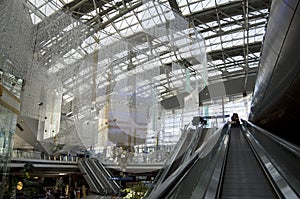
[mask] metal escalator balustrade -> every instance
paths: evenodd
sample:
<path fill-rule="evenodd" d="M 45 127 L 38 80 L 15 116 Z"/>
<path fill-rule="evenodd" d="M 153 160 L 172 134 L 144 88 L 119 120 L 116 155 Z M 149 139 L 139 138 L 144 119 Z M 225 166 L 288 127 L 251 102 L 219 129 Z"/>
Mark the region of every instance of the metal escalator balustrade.
<path fill-rule="evenodd" d="M 101 192 L 101 186 L 99 189 L 99 185 L 97 181 L 97 180 L 89 167 L 87 165 L 85 161 L 79 161 L 78 164 L 78 166 L 81 171 L 82 172 L 87 174 L 83 176 L 89 185 L 91 192 L 100 194 Z"/>
<path fill-rule="evenodd" d="M 300 149 L 282 140 L 258 131 L 252 127 L 249 130 L 249 125 L 243 122 L 243 126 L 236 128 L 227 128 L 231 125 L 226 125 L 221 129 L 218 130 L 205 142 L 201 146 L 188 161 L 179 166 L 159 187 L 148 194 L 147 199 L 159 199 L 166 198 L 170 199 L 205 198 L 285 198 L 300 198 L 298 192 L 300 188 L 299 183 L 300 173 L 299 165 Z"/>
<path fill-rule="evenodd" d="M 263 129 L 256 128 L 255 131 L 252 125 L 250 132 L 248 129 L 250 125 L 246 121 L 242 120 L 243 124 L 240 128 L 234 128 L 230 135 L 230 140 L 227 151 L 226 159 L 223 164 L 219 182 L 217 192 L 215 198 L 283 198 L 296 199 L 300 196 L 295 192 L 295 188 L 291 184 L 290 180 L 279 171 L 282 170 L 282 165 L 285 163 L 286 159 L 276 164 L 271 161 L 273 156 L 277 159 L 283 159 L 280 157 L 288 157 L 290 163 L 294 162 L 293 166 L 286 168 L 288 174 L 291 172 L 296 176 L 291 180 L 295 183 L 295 178 L 299 179 L 299 170 L 295 171 L 291 171 L 295 164 L 299 167 L 299 163 L 300 151 L 297 147 L 290 145 L 285 141 L 279 140 L 285 144 L 279 144 L 278 138 L 274 139 L 271 133 L 266 134 Z M 283 151 L 277 150 L 276 152 L 269 149 L 267 150 L 264 148 L 279 148 Z M 212 176 L 212 182 L 214 179 L 215 173 L 220 173 L 217 168 Z M 206 198 L 212 198 L 207 196 L 211 195 L 206 193 Z M 211 189 L 211 182 L 207 190 Z M 216 165 L 216 167 L 221 169 L 220 165 Z M 287 155 L 288 153 L 292 153 L 293 159 L 291 155 Z M 231 171 L 236 170 L 235 173 Z"/>
<path fill-rule="evenodd" d="M 89 163 L 94 171 L 94 172 L 96 176 L 101 182 L 106 193 L 110 195 L 117 195 L 120 193 L 120 189 L 113 181 L 111 176 L 109 176 L 107 170 L 103 167 L 102 167 L 98 161 L 99 160 L 93 159 L 88 159 L 87 162 L 89 162 Z"/>
<path fill-rule="evenodd" d="M 156 189 L 151 192 L 146 198 L 149 199 L 164 199 L 166 198 L 171 199 L 176 198 L 180 199 L 191 198 L 201 198 L 204 196 L 216 163 L 222 151 L 227 142 L 227 132 L 228 126 L 226 123 L 223 128 L 217 130 L 209 136 L 197 150 L 191 156 L 188 160 L 181 165 Z"/>
<path fill-rule="evenodd" d="M 92 160 L 88 159 L 84 161 L 87 163 L 85 164 L 89 165 L 90 168 L 93 172 L 94 177 L 96 178 L 99 183 L 98 183 L 101 187 L 101 191 L 105 193 L 105 195 L 109 195 L 113 194 L 113 191 L 111 190 L 109 185 L 106 180 L 103 176 L 101 172 L 97 168 L 94 164 Z"/>
<path fill-rule="evenodd" d="M 216 173 L 221 174 L 219 180 L 218 187 L 217 192 L 214 197 L 207 197 L 212 195 L 207 192 L 204 198 L 284 198 L 295 199 L 299 198 L 299 194 L 297 192 L 299 188 L 299 169 L 293 170 L 300 166 L 299 162 L 300 152 L 299 148 L 283 140 L 260 128 L 248 125 L 250 124 L 243 120 L 243 125 L 239 128 L 234 128 L 230 135 L 230 140 L 227 151 L 226 159 L 223 163 L 223 167 L 217 164 L 213 175 L 212 176 L 211 181 L 217 181 L 217 177 Z M 212 190 L 211 187 L 212 183 L 210 183 L 207 190 Z M 220 168 L 223 168 L 221 172 L 218 172 Z M 289 173 L 289 177 L 294 176 L 291 178 L 287 178 Z M 277 162 L 273 161 L 277 158 Z"/>
<path fill-rule="evenodd" d="M 252 147 L 255 151 L 263 167 L 269 174 L 270 178 L 273 182 L 275 187 L 283 198 L 300 198 L 300 147 L 293 144 L 255 125 L 250 122 L 243 120 L 243 128 Z"/>
<path fill-rule="evenodd" d="M 203 144 L 196 152 L 199 151 L 199 155 L 197 160 L 194 164 L 182 178 L 178 182 L 170 192 L 167 196 L 167 198 L 174 199 L 200 198 L 204 198 L 209 190 L 208 186 L 210 183 L 213 173 L 215 169 L 215 165 L 219 162 L 220 157 L 223 153 L 223 152 L 227 145 L 228 139 L 228 126 L 227 124 L 221 129 L 216 130 L 214 134 L 205 142 Z"/>
<path fill-rule="evenodd" d="M 157 176 L 154 182 L 155 182 L 154 187 L 149 190 L 148 194 L 161 186 L 159 185 L 165 181 L 181 164 L 188 160 L 193 153 L 198 147 L 200 142 L 203 130 L 203 125 L 196 125 L 196 127 L 190 127 L 190 123 L 184 129 L 179 142 L 178 142 L 177 146 L 174 150 L 174 152 L 170 157 L 165 164 L 165 165 Z M 207 129 L 205 129 L 206 133 Z"/>
<path fill-rule="evenodd" d="M 179 140 L 173 151 L 173 153 L 167 160 L 163 168 L 161 169 L 156 178 L 154 181 L 155 183 L 154 187 L 151 188 L 148 193 L 152 192 L 153 191 L 154 192 L 166 178 L 178 168 L 182 160 L 184 152 L 186 152 L 187 147 L 190 141 L 191 141 L 192 133 L 195 130 L 193 129 L 188 129 L 188 124 L 183 131 Z"/>
<path fill-rule="evenodd" d="M 100 170 L 104 177 L 108 182 L 109 183 L 111 188 L 114 192 L 116 194 L 118 194 L 121 190 L 121 189 L 118 183 L 114 180 L 113 181 L 113 176 L 102 164 L 99 160 L 95 159 L 93 159 L 94 163 L 99 170 Z"/>

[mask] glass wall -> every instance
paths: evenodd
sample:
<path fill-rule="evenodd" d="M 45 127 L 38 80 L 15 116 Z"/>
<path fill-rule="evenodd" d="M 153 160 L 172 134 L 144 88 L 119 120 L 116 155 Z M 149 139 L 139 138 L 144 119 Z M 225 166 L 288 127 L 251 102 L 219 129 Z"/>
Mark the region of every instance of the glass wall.
<path fill-rule="evenodd" d="M 8 171 L 7 164 L 10 160 L 12 147 L 13 142 L 12 141 L 13 134 L 15 133 L 16 127 L 16 121 L 17 117 L 16 113 L 13 112 L 6 108 L 0 104 L 0 197 L 2 196 L 7 180 L 7 173 Z"/>
<path fill-rule="evenodd" d="M 207 120 L 208 122 L 208 126 L 215 125 L 220 128 L 225 124 L 223 123 L 230 121 L 233 113 L 238 113 L 240 119 L 244 119 L 247 120 L 250 109 L 250 105 L 252 97 L 251 93 L 244 97 L 241 95 L 243 94 L 239 94 L 216 99 L 209 101 L 203 103 L 203 106 L 200 107 L 200 111 L 201 115 L 208 118 Z"/>
<path fill-rule="evenodd" d="M 22 84 L 22 80 L 7 72 L 2 71 L 3 68 L 8 68 L 12 67 L 12 63 L 4 55 L 0 53 L 0 114 L 0 198 L 3 198 L 3 194 L 6 188 L 8 175 L 7 176 L 8 170 L 7 163 L 9 162 L 11 157 L 13 145 L 13 136 L 16 130 L 17 114 L 20 108 L 20 99 L 19 99 L 21 91 Z"/>

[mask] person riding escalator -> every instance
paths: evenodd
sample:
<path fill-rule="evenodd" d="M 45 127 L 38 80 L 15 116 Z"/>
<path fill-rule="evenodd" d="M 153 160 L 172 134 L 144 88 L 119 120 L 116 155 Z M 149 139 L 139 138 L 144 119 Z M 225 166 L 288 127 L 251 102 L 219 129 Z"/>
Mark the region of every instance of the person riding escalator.
<path fill-rule="evenodd" d="M 239 117 L 237 113 L 233 113 L 233 115 L 231 117 L 231 125 L 232 127 L 236 127 L 240 126 L 240 122 Z"/>

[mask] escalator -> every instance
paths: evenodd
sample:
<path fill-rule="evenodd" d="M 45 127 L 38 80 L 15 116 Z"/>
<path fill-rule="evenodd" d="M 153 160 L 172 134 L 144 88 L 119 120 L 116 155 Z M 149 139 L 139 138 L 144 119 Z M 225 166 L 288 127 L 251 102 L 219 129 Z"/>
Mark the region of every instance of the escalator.
<path fill-rule="evenodd" d="M 206 199 L 217 198 L 281 198 L 298 199 L 300 195 L 299 177 L 300 163 L 300 148 L 273 136 L 273 135 L 262 130 L 243 121 L 243 125 L 236 127 L 231 127 L 231 125 L 226 125 L 221 129 L 216 130 L 208 139 L 204 141 L 201 145 L 188 160 L 184 162 L 163 182 L 155 189 L 147 195 L 147 199 L 195 199 L 204 198 Z"/>
<path fill-rule="evenodd" d="M 113 179 L 113 178 L 105 168 L 96 159 L 87 159 L 85 160 L 81 160 L 79 163 L 79 169 L 83 172 L 87 174 L 88 175 L 84 175 L 85 179 L 91 188 L 91 192 L 101 195 L 105 195 L 116 196 L 121 193 L 120 187 L 117 184 Z"/>
<path fill-rule="evenodd" d="M 100 182 L 98 178 L 96 176 L 94 172 L 87 162 L 85 161 L 79 161 L 78 164 L 78 166 L 81 171 L 82 172 L 87 174 L 85 175 L 84 176 L 84 177 L 90 188 L 91 192 L 98 194 L 104 194 L 103 187 Z"/>
<path fill-rule="evenodd" d="M 165 164 L 164 168 L 160 170 L 159 174 L 156 177 L 155 181 L 155 186 L 151 187 L 149 190 L 148 194 L 152 191 L 160 187 L 160 184 L 164 182 L 164 180 L 168 178 L 172 173 L 178 169 L 182 163 L 186 161 L 201 144 L 208 130 L 207 128 L 203 128 L 203 126 L 197 126 L 196 129 L 192 128 L 187 129 L 183 130 L 183 132 L 176 147 L 175 148 L 173 153 L 170 157 Z"/>
<path fill-rule="evenodd" d="M 276 191 L 275 193 L 272 186 L 269 182 L 264 172 L 256 158 L 250 146 L 245 138 L 241 128 L 238 127 L 230 129 L 230 139 L 226 163 L 222 183 L 220 198 L 262 198 L 266 199 L 269 198 L 277 198 Z"/>
<path fill-rule="evenodd" d="M 190 157 L 180 164 L 163 182 L 149 193 L 146 197 L 148 199 L 164 199 L 166 198 L 171 199 L 175 198 L 179 199 L 198 198 L 202 198 L 203 194 L 198 192 L 203 192 L 204 186 L 209 183 L 210 175 L 214 168 L 214 164 L 217 160 L 219 156 L 220 149 L 222 149 L 223 144 L 220 143 L 226 143 L 226 138 L 228 127 L 228 125 L 225 125 L 224 128 L 217 130 L 210 135 L 209 138 L 205 138 L 205 139 L 200 136 L 198 142 L 201 142 L 201 144 L 197 143 L 197 146 L 202 145 L 191 154 Z"/>
<path fill-rule="evenodd" d="M 86 160 L 94 171 L 95 171 L 96 177 L 100 180 L 102 185 L 103 185 L 103 190 L 105 191 L 106 195 L 116 195 L 120 194 L 120 187 L 115 181 L 112 176 L 97 159 L 89 159 L 87 160 Z"/>

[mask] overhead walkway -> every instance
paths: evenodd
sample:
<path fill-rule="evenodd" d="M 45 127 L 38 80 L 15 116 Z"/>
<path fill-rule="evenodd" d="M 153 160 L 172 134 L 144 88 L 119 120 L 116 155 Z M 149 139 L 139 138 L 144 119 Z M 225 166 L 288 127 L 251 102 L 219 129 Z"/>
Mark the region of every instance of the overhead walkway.
<path fill-rule="evenodd" d="M 161 183 L 153 188 L 147 196 L 148 199 L 159 199 L 167 198 L 171 199 L 206 198 L 210 199 L 213 198 L 299 198 L 300 194 L 300 151 L 299 147 L 293 145 L 257 127 L 250 123 L 243 121 L 243 125 L 234 128 L 229 124 L 225 124 L 223 128 L 218 130 L 203 143 L 188 160 L 184 162 L 171 174 Z"/>

